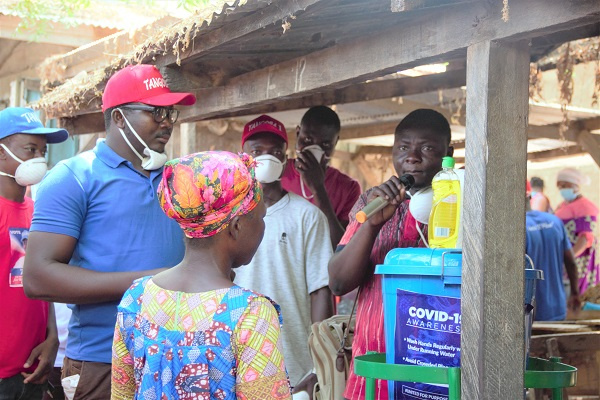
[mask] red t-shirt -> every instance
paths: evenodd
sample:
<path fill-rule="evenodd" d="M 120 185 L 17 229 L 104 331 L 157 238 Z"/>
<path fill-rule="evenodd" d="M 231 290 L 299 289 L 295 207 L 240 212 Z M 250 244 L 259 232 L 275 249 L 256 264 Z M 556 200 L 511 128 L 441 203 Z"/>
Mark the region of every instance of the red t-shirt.
<path fill-rule="evenodd" d="M 33 201 L 26 197 L 23 203 L 12 202 L 0 196 L 0 303 L 2 307 L 0 314 L 0 379 L 8 378 L 23 372 L 32 372 L 38 364 L 24 370 L 23 365 L 34 348 L 45 340 L 48 315 L 48 302 L 26 298 L 22 285 L 22 271 L 27 239 L 33 213 Z"/>
<path fill-rule="evenodd" d="M 357 181 L 336 169 L 332 167 L 328 167 L 325 173 L 324 185 L 330 201 L 338 220 L 345 223 L 349 221 L 349 213 L 361 193 L 361 189 L 360 185 Z M 288 159 L 284 173 L 281 179 L 282 187 L 288 191 L 304 197 L 302 192 L 300 175 L 294 166 L 295 159 Z M 304 184 L 304 191 L 307 197 L 311 197 L 312 193 L 306 184 Z M 314 198 L 306 199 L 314 204 Z"/>
<path fill-rule="evenodd" d="M 425 247 L 416 228 L 416 221 L 409 211 L 409 201 L 405 200 L 398 208 L 393 216 L 382 227 L 375 241 L 370 254 L 368 267 L 371 274 L 370 278 L 361 286 L 356 313 L 356 325 L 352 348 L 353 359 L 370 351 L 385 353 L 384 319 L 381 275 L 373 274 L 376 264 L 383 264 L 385 257 L 389 251 L 396 248 L 417 247 Z M 365 399 L 365 379 L 354 374 L 353 362 L 350 367 L 350 373 L 344 394 L 345 398 L 352 400 Z M 338 252 L 347 244 L 361 226 L 355 219 L 355 214 L 366 205 L 367 192 L 361 196 L 350 212 L 350 222 L 338 246 Z M 375 399 L 388 400 L 387 381 L 377 380 Z M 427 237 L 427 225 L 419 224 L 420 229 L 425 237 Z"/>

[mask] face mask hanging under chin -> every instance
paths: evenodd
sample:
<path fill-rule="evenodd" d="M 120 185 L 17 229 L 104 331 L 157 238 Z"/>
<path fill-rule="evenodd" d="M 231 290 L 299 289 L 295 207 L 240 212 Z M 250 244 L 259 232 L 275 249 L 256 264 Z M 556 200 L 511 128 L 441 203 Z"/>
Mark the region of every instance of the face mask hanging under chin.
<path fill-rule="evenodd" d="M 47 171 L 47 164 L 44 157 L 39 157 L 24 161 L 15 156 L 4 144 L 0 144 L 11 157 L 20 163 L 15 172 L 14 176 L 1 171 L 0 170 L 0 175 L 6 176 L 15 179 L 17 184 L 24 187 L 34 185 L 40 182 L 46 173 Z"/>
<path fill-rule="evenodd" d="M 141 165 L 144 170 L 150 171 L 159 169 L 164 166 L 168 159 L 167 153 L 159 153 L 149 148 L 145 142 L 140 137 L 124 115 L 121 109 L 115 109 L 120 112 L 125 122 L 132 133 L 140 143 L 145 147 L 143 152 L 146 157 L 143 157 L 134 147 L 126 136 L 124 131 L 120 128 L 118 128 L 121 135 L 127 144 L 134 153 L 141 161 Z"/>

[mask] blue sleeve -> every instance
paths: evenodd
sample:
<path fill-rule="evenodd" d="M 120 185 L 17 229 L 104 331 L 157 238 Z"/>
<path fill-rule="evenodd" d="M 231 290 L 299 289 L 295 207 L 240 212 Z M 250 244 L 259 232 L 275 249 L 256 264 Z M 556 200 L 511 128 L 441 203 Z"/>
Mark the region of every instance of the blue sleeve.
<path fill-rule="evenodd" d="M 39 186 L 35 205 L 31 231 L 36 231 L 63 234 L 78 239 L 87 209 L 87 197 L 82 185 L 68 166 L 64 163 L 59 163 L 45 176 Z"/>

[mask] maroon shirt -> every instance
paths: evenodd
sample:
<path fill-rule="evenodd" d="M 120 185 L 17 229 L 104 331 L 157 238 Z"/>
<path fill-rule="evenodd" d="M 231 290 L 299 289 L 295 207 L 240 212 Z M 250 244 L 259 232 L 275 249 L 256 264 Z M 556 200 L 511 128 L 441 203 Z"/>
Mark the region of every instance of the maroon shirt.
<path fill-rule="evenodd" d="M 328 167 L 325 173 L 325 178 L 324 185 L 336 216 L 340 222 L 345 223 L 349 221 L 349 214 L 353 206 L 361 194 L 361 188 L 359 182 L 333 167 Z M 281 179 L 282 187 L 286 190 L 303 197 L 300 175 L 295 168 L 295 159 L 288 159 L 284 173 Z M 312 193 L 304 182 L 304 191 L 307 197 L 311 197 Z M 314 198 L 310 198 L 309 201 L 314 204 Z"/>

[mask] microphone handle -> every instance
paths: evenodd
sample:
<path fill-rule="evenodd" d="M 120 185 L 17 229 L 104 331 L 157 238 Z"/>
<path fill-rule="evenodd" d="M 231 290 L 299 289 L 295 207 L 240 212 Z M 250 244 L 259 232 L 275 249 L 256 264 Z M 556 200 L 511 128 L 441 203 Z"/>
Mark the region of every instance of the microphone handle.
<path fill-rule="evenodd" d="M 361 224 L 365 222 L 375 214 L 381 210 L 389 204 L 389 201 L 381 197 L 377 197 L 366 205 L 361 211 L 357 212 L 356 216 L 356 220 Z"/>

